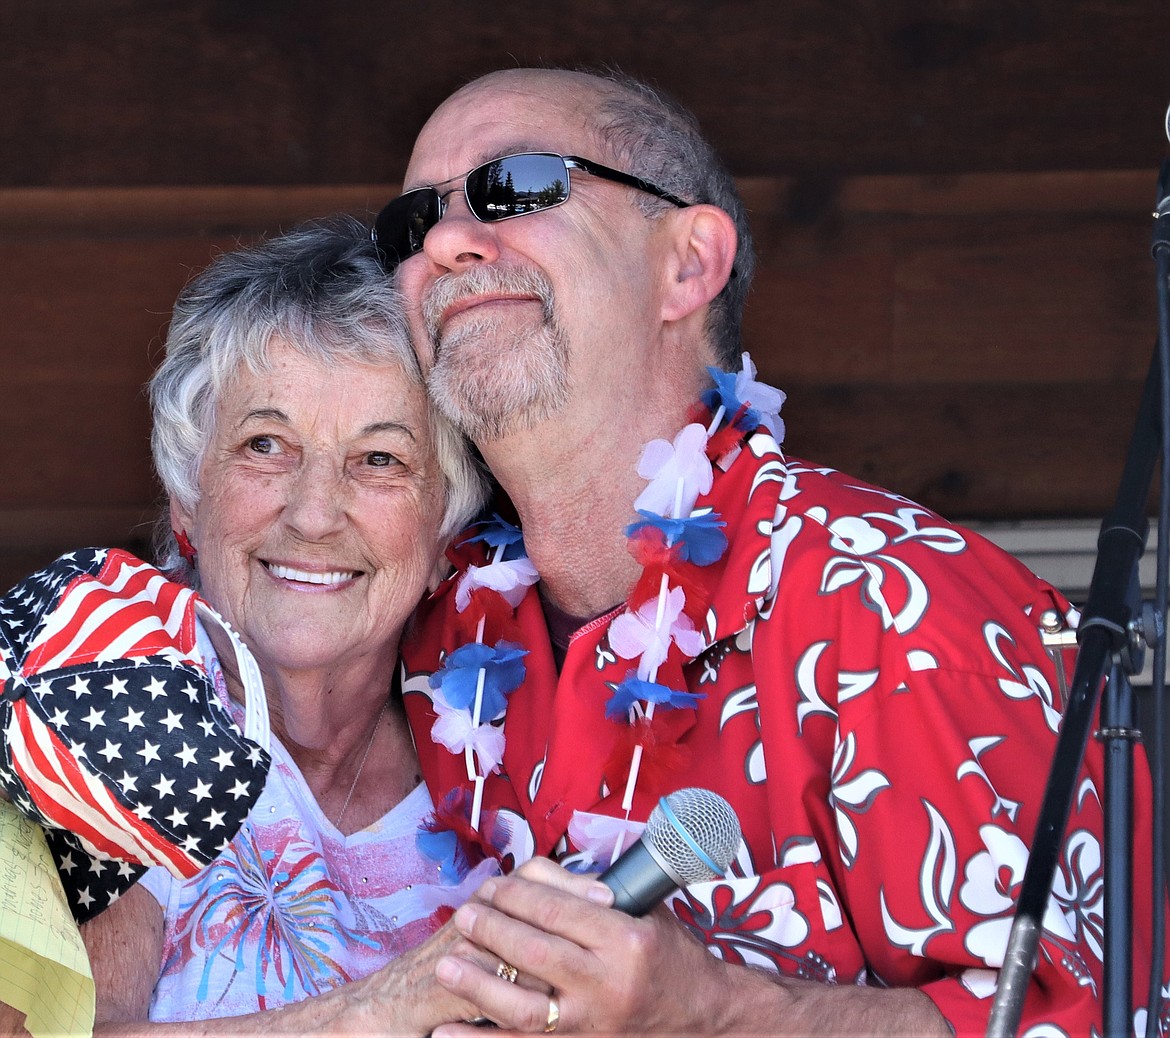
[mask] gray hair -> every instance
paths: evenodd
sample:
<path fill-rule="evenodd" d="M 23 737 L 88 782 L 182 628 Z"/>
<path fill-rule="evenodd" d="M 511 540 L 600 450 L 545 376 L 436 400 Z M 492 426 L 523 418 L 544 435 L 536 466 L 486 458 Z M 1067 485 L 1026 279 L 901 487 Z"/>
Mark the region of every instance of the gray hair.
<path fill-rule="evenodd" d="M 720 365 L 732 371 L 739 367 L 742 348 L 742 316 L 756 261 L 747 213 L 732 176 L 703 134 L 693 113 L 655 87 L 615 70 L 581 69 L 605 84 L 596 128 L 600 138 L 630 172 L 689 201 L 714 205 L 724 210 L 733 220 L 739 241 L 731 278 L 710 305 L 707 328 L 710 344 Z M 639 194 L 638 205 L 648 214 L 667 208 L 667 203 Z"/>
<path fill-rule="evenodd" d="M 401 295 L 382 269 L 367 228 L 353 218 L 343 217 L 305 226 L 250 247 L 223 254 L 187 284 L 176 300 L 165 344 L 165 358 L 148 383 L 153 417 L 152 446 L 154 464 L 167 496 L 190 512 L 200 499 L 199 477 L 222 391 L 243 364 L 255 372 L 268 371 L 270 342 L 276 336 L 309 358 L 331 365 L 352 362 L 399 365 L 411 382 L 422 387 L 424 381 L 410 341 Z M 447 497 L 440 535 L 444 541 L 464 526 L 484 502 L 486 482 L 463 437 L 433 407 L 428 410 L 431 437 Z M 156 556 L 161 568 L 194 584 L 195 574 L 182 558 L 169 522 L 160 525 L 156 538 Z"/>

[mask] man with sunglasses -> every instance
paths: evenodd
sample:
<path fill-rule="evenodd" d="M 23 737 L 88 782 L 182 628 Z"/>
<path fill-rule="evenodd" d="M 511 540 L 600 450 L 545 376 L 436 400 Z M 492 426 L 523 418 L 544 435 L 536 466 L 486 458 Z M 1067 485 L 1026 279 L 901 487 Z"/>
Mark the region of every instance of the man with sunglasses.
<path fill-rule="evenodd" d="M 687 114 L 637 82 L 555 70 L 509 70 L 461 88 L 436 111 L 418 137 L 401 195 L 378 216 L 373 235 L 406 297 L 433 398 L 477 445 L 507 497 L 503 509 L 452 548 L 456 572 L 423 606 L 404 652 L 403 689 L 436 815 L 425 836 L 440 869 L 455 876 L 488 854 L 519 870 L 489 883 L 454 916 L 459 932 L 500 959 L 494 971 L 454 953 L 437 963 L 438 980 L 503 1027 L 528 1032 L 982 1034 L 1054 742 L 1061 691 L 1037 629 L 1042 614 L 1061 625 L 1070 608 L 1060 595 L 989 544 L 901 498 L 781 454 L 780 394 L 759 382 L 739 343 L 740 315 L 752 268 L 750 231 L 733 183 Z M 1091 748 L 1022 1026 L 1079 1034 L 1101 1024 L 1100 752 Z M 659 798 L 683 786 L 711 787 L 737 808 L 745 839 L 725 878 L 691 886 L 662 909 L 636 920 L 612 910 L 609 890 L 589 877 L 631 844 Z M 1152 911 L 1137 890 L 1137 976 L 1141 978 Z M 472 1033 L 453 1023 L 434 1034 Z"/>

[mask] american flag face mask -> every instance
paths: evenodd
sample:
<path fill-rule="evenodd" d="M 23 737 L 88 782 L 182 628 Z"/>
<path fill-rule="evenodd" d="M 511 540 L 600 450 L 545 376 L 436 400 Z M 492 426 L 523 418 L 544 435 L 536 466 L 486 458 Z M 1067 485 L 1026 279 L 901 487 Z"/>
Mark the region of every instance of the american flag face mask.
<path fill-rule="evenodd" d="M 43 826 L 75 918 L 81 923 L 99 913 L 133 885 L 149 866 L 162 865 L 177 877 L 188 878 L 214 860 L 236 834 L 263 788 L 271 761 L 267 705 L 258 665 L 235 633 L 193 590 L 167 579 L 158 569 L 121 550 L 87 549 L 68 554 L 24 580 L 0 599 L 0 786 L 19 809 Z M 207 627 L 220 626 L 231 640 L 245 691 L 245 721 L 242 733 L 219 698 L 197 645 L 197 618 Z"/>

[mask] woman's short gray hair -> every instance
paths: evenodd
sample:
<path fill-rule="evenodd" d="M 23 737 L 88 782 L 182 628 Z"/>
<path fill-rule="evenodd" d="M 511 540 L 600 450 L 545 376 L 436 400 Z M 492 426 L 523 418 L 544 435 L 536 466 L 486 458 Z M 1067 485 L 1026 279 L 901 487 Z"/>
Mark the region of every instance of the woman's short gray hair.
<path fill-rule="evenodd" d="M 223 254 L 187 284 L 176 300 L 165 344 L 165 357 L 149 383 L 153 422 L 152 451 L 156 469 L 167 496 L 189 513 L 200 499 L 199 477 L 222 390 L 243 364 L 258 373 L 267 370 L 269 345 L 275 335 L 304 355 L 327 364 L 352 362 L 399 365 L 413 384 L 425 384 L 410 339 L 401 296 L 382 269 L 367 228 L 355 219 L 343 217 L 305 226 L 247 248 Z M 429 412 L 432 441 L 447 496 L 440 535 L 445 541 L 465 525 L 485 501 L 486 481 L 464 438 L 432 407 Z M 193 578 L 167 522 L 155 544 L 160 566 L 181 578 Z"/>

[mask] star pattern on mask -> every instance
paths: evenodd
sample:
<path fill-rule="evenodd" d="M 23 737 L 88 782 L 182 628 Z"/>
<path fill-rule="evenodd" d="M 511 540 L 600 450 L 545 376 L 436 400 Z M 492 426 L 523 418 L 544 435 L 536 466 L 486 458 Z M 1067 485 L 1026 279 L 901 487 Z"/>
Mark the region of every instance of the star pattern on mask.
<path fill-rule="evenodd" d="M 0 719 L 5 735 L 0 756 L 0 785 L 20 811 L 42 824 L 75 916 L 81 921 L 91 917 L 127 890 L 153 861 L 130 860 L 101 845 L 102 830 L 137 823 L 151 831 L 147 843 L 160 842 L 190 858 L 190 873 L 213 860 L 238 829 L 264 785 L 271 758 L 262 748 L 244 737 L 191 646 L 167 637 L 174 609 L 169 601 L 158 606 L 159 619 L 148 642 L 134 642 L 149 593 L 141 593 L 125 606 L 113 593 L 94 611 L 113 650 L 95 643 L 93 616 L 85 617 L 84 579 L 122 581 L 146 568 L 159 579 L 161 574 L 125 553 L 99 549 L 72 553 L 25 580 L 0 599 L 0 678 L 4 679 Z M 68 788 L 60 783 L 61 761 L 72 757 L 84 777 Z M 55 648 L 66 636 L 85 650 L 63 657 Z M 71 607 L 81 614 L 74 631 L 62 619 Z M 101 805 L 104 797 L 115 802 L 114 817 Z M 121 567 L 113 577 L 106 574 L 109 561 Z M 14 734 L 35 732 L 17 746 Z M 38 788 L 37 803 L 30 795 L 30 783 Z M 73 799 L 82 788 L 80 809 Z"/>

